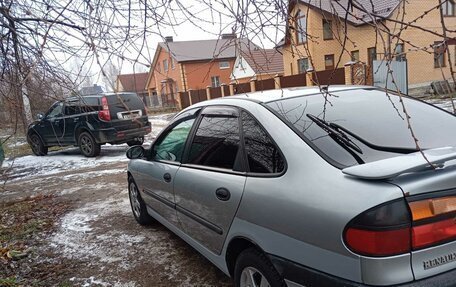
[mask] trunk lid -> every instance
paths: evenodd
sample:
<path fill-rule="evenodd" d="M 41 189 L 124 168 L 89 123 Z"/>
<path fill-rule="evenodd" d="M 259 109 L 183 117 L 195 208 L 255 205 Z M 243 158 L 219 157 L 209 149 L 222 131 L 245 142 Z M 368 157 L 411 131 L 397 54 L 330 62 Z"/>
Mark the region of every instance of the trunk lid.
<path fill-rule="evenodd" d="M 411 266 L 416 280 L 428 277 L 451 270 L 456 268 L 456 147 L 448 147 L 423 151 L 429 161 L 438 168 L 433 169 L 420 153 L 414 153 L 347 168 L 342 171 L 346 174 L 366 180 L 387 180 L 401 188 L 408 203 L 410 209 L 412 221 L 411 230 Z"/>

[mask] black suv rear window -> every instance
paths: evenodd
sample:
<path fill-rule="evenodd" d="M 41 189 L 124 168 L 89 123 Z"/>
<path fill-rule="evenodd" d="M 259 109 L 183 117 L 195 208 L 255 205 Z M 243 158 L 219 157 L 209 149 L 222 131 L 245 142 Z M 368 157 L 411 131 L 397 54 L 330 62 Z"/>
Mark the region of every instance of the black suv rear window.
<path fill-rule="evenodd" d="M 339 167 L 344 167 L 388 158 L 411 152 L 417 149 L 400 102 L 400 97 L 395 95 L 376 90 L 360 89 L 361 90 L 340 91 L 327 96 L 317 95 L 287 98 L 265 104 L 271 108 L 310 145 L 321 155 L 329 161 Z M 456 117 L 442 110 L 412 98 L 403 97 L 405 106 L 410 117 L 411 125 L 419 144 L 422 149 L 436 148 L 456 145 Z M 351 147 L 337 141 L 334 136 L 330 136 L 322 127 L 315 122 L 320 120 L 327 124 L 333 124 L 349 140 Z M 378 147 L 383 150 L 372 148 L 372 144 Z M 344 131 L 350 131 L 351 135 Z"/>
<path fill-rule="evenodd" d="M 145 109 L 144 104 L 142 101 L 136 94 L 132 93 L 125 93 L 123 94 L 107 95 L 106 98 L 107 98 L 111 113 L 115 113 L 134 110 L 143 110 Z"/>

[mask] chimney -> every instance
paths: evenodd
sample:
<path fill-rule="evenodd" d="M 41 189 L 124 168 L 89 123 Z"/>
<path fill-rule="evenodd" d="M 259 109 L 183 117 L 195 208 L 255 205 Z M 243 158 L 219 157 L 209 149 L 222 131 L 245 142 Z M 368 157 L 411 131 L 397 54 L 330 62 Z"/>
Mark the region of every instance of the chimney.
<path fill-rule="evenodd" d="M 165 42 L 173 42 L 173 36 L 166 36 L 165 38 Z"/>
<path fill-rule="evenodd" d="M 236 39 L 237 37 L 235 33 L 229 33 L 227 34 L 222 34 L 221 37 L 223 39 Z"/>

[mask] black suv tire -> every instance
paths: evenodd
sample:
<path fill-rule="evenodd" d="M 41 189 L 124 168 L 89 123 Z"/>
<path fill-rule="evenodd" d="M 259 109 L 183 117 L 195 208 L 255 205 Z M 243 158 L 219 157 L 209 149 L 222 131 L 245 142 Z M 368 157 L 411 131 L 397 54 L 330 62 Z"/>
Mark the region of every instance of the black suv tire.
<path fill-rule="evenodd" d="M 47 155 L 48 151 L 48 147 L 45 146 L 41 139 L 37 134 L 34 133 L 30 135 L 29 138 L 31 145 L 32 151 L 35 155 L 39 156 L 42 156 Z"/>
<path fill-rule="evenodd" d="M 144 142 L 144 137 L 140 137 L 140 138 L 130 141 L 127 142 L 127 145 L 131 147 L 132 146 L 138 145 L 142 145 Z"/>
<path fill-rule="evenodd" d="M 100 153 L 101 147 L 95 140 L 91 134 L 87 132 L 82 132 L 79 136 L 78 141 L 79 147 L 82 154 L 87 157 L 95 157 L 99 155 Z"/>

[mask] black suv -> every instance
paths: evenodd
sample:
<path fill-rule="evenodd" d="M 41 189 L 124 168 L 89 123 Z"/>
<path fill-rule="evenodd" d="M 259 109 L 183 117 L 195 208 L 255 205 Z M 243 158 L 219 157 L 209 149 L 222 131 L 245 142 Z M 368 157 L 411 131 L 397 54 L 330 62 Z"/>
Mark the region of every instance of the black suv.
<path fill-rule="evenodd" d="M 88 157 L 97 156 L 100 152 L 100 146 L 107 143 L 114 144 L 126 143 L 131 146 L 143 144 L 145 134 L 151 133 L 151 125 L 148 119 L 145 107 L 141 99 L 134 93 L 117 93 L 115 94 L 107 94 L 68 98 L 63 101 L 56 102 L 45 115 L 38 114 L 38 119 L 28 127 L 27 139 L 35 155 L 46 155 L 50 146 L 63 146 L 72 145 L 79 146 L 82 154 Z"/>

